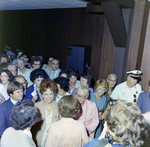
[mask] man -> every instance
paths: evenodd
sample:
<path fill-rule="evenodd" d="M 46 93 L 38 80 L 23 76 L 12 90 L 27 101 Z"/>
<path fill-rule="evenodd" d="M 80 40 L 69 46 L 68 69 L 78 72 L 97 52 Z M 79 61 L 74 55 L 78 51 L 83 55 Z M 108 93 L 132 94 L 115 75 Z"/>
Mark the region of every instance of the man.
<path fill-rule="evenodd" d="M 27 84 L 27 82 L 25 78 L 23 78 L 25 77 L 21 75 L 17 75 L 14 79 L 14 81 L 16 81 L 22 84 L 24 89 L 24 94 L 26 94 Z"/>
<path fill-rule="evenodd" d="M 10 47 L 6 45 L 5 46 L 4 50 L 6 51 L 6 55 L 8 56 L 8 60 L 9 59 L 11 55 L 16 55 L 11 51 L 11 47 Z"/>
<path fill-rule="evenodd" d="M 32 135 L 30 131 L 32 126 L 35 122 L 38 115 L 38 114 L 37 110 L 33 107 L 34 105 L 34 103 L 32 101 L 25 99 L 21 101 L 20 101 L 15 105 L 14 106 L 11 112 L 10 117 L 10 121 L 11 127 L 10 127 L 7 129 L 5 131 L 2 136 L 1 143 L 2 147 L 36 147 L 36 146 L 32 139 Z"/>
<path fill-rule="evenodd" d="M 8 100 L 1 105 L 0 106 L 0 137 L 1 137 L 4 131 L 9 127 L 10 127 L 10 123 L 9 118 L 12 108 L 14 105 L 15 104 L 20 100 L 22 100 L 23 96 L 23 88 L 22 84 L 18 83 L 20 82 L 14 81 L 12 82 L 8 85 L 7 92 L 10 97 Z"/>
<path fill-rule="evenodd" d="M 6 55 L 1 55 L 0 58 L 0 63 L 7 62 L 8 62 L 8 59 Z"/>
<path fill-rule="evenodd" d="M 116 75 L 112 73 L 113 74 L 109 74 L 107 79 L 108 87 L 108 93 L 107 91 L 109 98 L 111 94 L 115 87 L 117 80 L 117 76 Z"/>
<path fill-rule="evenodd" d="M 116 100 L 120 99 L 125 100 L 127 102 L 137 102 L 137 99 L 140 93 L 142 92 L 141 85 L 140 85 L 137 83 L 140 78 L 141 74 L 142 74 L 141 71 L 137 70 L 135 70 L 127 72 L 127 81 L 124 82 L 116 86 L 110 97 L 114 99 L 118 99 Z"/>
<path fill-rule="evenodd" d="M 98 111 L 95 103 L 88 100 L 87 99 L 89 95 L 89 90 L 85 87 L 80 86 L 77 90 L 77 92 L 75 96 L 78 100 L 81 105 L 81 109 L 80 111 L 74 119 L 79 121 L 83 123 L 84 124 L 91 139 L 94 138 L 94 134 L 97 127 L 99 123 Z"/>
<path fill-rule="evenodd" d="M 31 56 L 31 60 L 30 63 L 32 67 L 31 71 L 32 70 L 33 72 L 33 70 L 41 68 L 43 58 L 42 60 L 42 56 L 33 56 L 32 58 Z"/>
<path fill-rule="evenodd" d="M 115 102 L 115 101 L 121 99 L 119 100 L 124 100 L 126 102 L 137 102 L 137 99 L 140 93 L 142 92 L 141 85 L 140 85 L 137 83 L 140 79 L 141 73 L 142 75 L 141 71 L 137 70 L 135 70 L 127 72 L 127 81 L 124 82 L 116 86 L 112 93 L 110 97 L 112 98 L 107 106 L 106 110 L 105 111 L 102 115 L 103 119 L 104 118 L 107 112 L 110 108 Z"/>
<path fill-rule="evenodd" d="M 59 76 L 60 71 L 61 71 L 59 67 L 60 63 L 61 62 L 57 59 L 53 59 L 51 62 L 51 65 L 52 69 L 47 71 L 47 75 L 48 74 L 50 79 L 53 80 Z"/>
<path fill-rule="evenodd" d="M 7 69 L 10 70 L 14 77 L 17 75 L 17 68 L 15 64 L 11 64 L 7 66 Z"/>

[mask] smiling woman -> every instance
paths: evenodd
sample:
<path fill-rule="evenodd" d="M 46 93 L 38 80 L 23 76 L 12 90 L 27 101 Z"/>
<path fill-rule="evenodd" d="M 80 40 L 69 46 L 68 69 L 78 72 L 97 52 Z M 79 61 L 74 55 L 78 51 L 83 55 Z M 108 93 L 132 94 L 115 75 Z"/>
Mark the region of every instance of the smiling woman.
<path fill-rule="evenodd" d="M 44 117 L 44 120 L 37 123 L 35 125 L 33 128 L 33 136 L 35 137 L 34 139 L 37 144 L 38 147 L 44 147 L 45 143 L 45 140 L 47 136 L 48 131 L 52 123 L 58 121 L 60 117 L 58 111 L 57 104 L 54 100 L 54 98 L 57 94 L 58 90 L 57 86 L 55 82 L 49 79 L 50 80 L 43 80 L 41 83 L 40 88 L 40 92 L 43 98 L 43 100 L 35 104 L 35 105 L 38 109 L 39 113 L 39 119 L 43 119 Z"/>
<path fill-rule="evenodd" d="M 0 105 L 8 99 L 9 99 L 9 95 L 7 93 L 7 89 L 8 85 L 12 80 L 13 82 L 14 77 L 11 72 L 7 69 L 5 69 L 1 71 L 0 74 L 0 79 L 2 84 L 0 84 Z"/>

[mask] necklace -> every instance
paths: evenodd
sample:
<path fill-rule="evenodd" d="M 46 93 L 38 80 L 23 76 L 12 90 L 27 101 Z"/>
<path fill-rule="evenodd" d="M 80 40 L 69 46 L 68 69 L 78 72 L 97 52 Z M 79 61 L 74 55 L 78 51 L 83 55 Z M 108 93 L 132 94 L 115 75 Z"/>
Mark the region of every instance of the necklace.
<path fill-rule="evenodd" d="M 49 104 L 51 105 L 46 106 L 45 102 L 44 104 L 45 110 L 47 116 L 50 114 L 53 109 L 54 105 L 53 103 L 53 102 Z"/>

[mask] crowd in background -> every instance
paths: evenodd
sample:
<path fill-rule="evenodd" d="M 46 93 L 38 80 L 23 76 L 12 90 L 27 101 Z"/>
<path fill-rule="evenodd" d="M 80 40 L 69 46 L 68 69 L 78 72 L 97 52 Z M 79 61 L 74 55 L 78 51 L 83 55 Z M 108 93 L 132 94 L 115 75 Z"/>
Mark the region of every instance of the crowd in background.
<path fill-rule="evenodd" d="M 90 147 L 111 146 L 115 147 L 150 146 L 149 130 L 150 118 L 150 96 L 149 91 L 143 92 L 139 82 L 141 78 L 142 72 L 138 70 L 134 70 L 127 72 L 127 79 L 125 82 L 121 83 L 116 86 L 117 80 L 117 75 L 110 73 L 106 79 L 97 79 L 93 87 L 94 82 L 89 72 L 89 71 L 79 75 L 78 68 L 70 66 L 67 70 L 60 69 L 60 61 L 53 56 L 52 55 L 48 56 L 47 64 L 43 64 L 43 56 L 32 56 L 30 60 L 27 56 L 21 49 L 17 49 L 15 54 L 12 52 L 10 47 L 6 45 L 3 53 L 0 54 L 0 83 L 0 125 L 1 147 L 36 147 L 34 146 L 42 147 L 83 147 L 81 146 Z"/>

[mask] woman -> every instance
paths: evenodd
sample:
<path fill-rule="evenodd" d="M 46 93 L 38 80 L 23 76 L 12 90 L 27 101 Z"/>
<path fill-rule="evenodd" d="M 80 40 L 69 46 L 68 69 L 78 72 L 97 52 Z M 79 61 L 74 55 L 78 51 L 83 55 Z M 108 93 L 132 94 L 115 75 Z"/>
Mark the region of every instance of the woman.
<path fill-rule="evenodd" d="M 70 87 L 70 93 L 72 93 L 74 89 L 79 87 L 80 85 L 80 81 L 78 80 L 77 79 L 79 75 L 79 73 L 76 67 L 69 67 L 67 72 L 68 74 L 69 81 Z"/>
<path fill-rule="evenodd" d="M 103 146 L 116 147 L 140 147 L 144 143 L 143 139 L 147 136 L 147 125 L 144 118 L 141 113 L 138 107 L 135 103 L 126 103 L 123 101 L 118 100 L 110 109 L 106 115 L 104 127 L 103 131 L 99 139 L 102 139 L 104 140 L 101 140 L 96 139 L 91 141 L 83 147 L 100 147 L 102 143 L 106 142 L 106 145 Z M 108 140 L 109 141 L 103 139 L 106 135 L 107 133 Z M 111 143 L 107 144 L 108 141 Z"/>
<path fill-rule="evenodd" d="M 0 87 L 0 105 L 4 102 L 9 99 L 9 95 L 7 93 L 7 88 L 9 83 L 13 81 L 14 77 L 11 72 L 7 69 L 3 69 L 0 73 L 0 78 L 1 82 Z"/>
<path fill-rule="evenodd" d="M 32 71 L 30 77 L 30 79 L 33 83 L 31 86 L 27 88 L 25 97 L 27 98 L 25 99 L 29 99 L 33 101 L 34 102 L 38 102 L 42 100 L 43 99 L 40 92 L 40 85 L 43 79 L 47 79 L 49 78 L 46 72 L 42 69 L 36 69 Z"/>
<path fill-rule="evenodd" d="M 60 118 L 58 111 L 57 103 L 54 100 L 54 98 L 58 91 L 57 86 L 55 82 L 49 79 L 48 80 L 44 80 L 41 82 L 40 89 L 41 95 L 43 96 L 43 100 L 35 104 L 39 112 L 39 118 L 37 119 L 44 118 L 44 120 L 36 123 L 33 127 L 33 130 L 32 130 L 35 141 L 36 142 L 38 147 L 44 147 L 45 143 L 45 140 L 47 136 L 48 131 L 52 123 L 58 121 Z"/>
<path fill-rule="evenodd" d="M 107 80 L 101 79 L 99 80 L 97 80 L 94 89 L 95 87 L 95 92 L 93 93 L 91 93 L 89 100 L 90 100 L 95 103 L 98 109 L 99 115 L 99 120 L 100 120 L 99 124 L 95 133 L 95 138 L 98 138 L 100 136 L 103 126 L 103 121 L 102 114 L 106 108 L 107 103 L 106 99 L 105 92 L 107 92 L 108 85 L 106 81 Z"/>
<path fill-rule="evenodd" d="M 83 145 L 87 143 L 89 139 L 88 138 L 86 130 L 83 124 L 82 123 L 75 120 L 73 120 L 73 119 L 80 110 L 80 105 L 78 101 L 75 97 L 71 95 L 68 95 L 61 98 L 58 103 L 58 110 L 60 114 L 63 118 L 59 121 L 52 124 L 49 131 L 46 141 L 45 147 L 83 147 Z"/>
<path fill-rule="evenodd" d="M 87 74 L 82 74 L 80 80 L 80 85 L 88 88 L 89 89 L 89 93 L 92 93 L 93 92 L 93 88 L 91 88 L 92 79 L 91 75 Z M 75 97 L 77 90 L 77 88 L 75 88 L 72 93 L 72 95 L 74 95 Z"/>
<path fill-rule="evenodd" d="M 61 70 L 59 74 L 59 77 L 63 77 L 67 79 L 68 79 L 67 71 L 65 70 Z"/>
<path fill-rule="evenodd" d="M 25 61 L 22 59 L 18 59 L 16 64 L 18 68 L 18 75 L 20 75 L 24 76 L 28 83 L 28 86 L 31 84 L 30 77 L 31 70 L 30 69 L 26 69 L 25 66 Z"/>
<path fill-rule="evenodd" d="M 54 80 L 57 84 L 58 89 L 58 93 L 55 98 L 55 101 L 58 102 L 63 96 L 68 95 L 69 95 L 68 90 L 69 92 L 69 82 L 66 78 L 62 77 L 57 77 L 59 78 L 55 78 Z"/>

